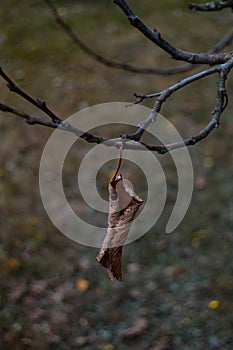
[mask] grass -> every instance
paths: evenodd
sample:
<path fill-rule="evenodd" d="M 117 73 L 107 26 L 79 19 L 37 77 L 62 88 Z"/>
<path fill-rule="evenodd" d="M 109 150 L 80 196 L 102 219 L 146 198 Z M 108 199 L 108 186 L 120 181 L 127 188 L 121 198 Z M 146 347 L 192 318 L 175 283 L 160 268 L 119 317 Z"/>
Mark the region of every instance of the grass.
<path fill-rule="evenodd" d="M 121 284 L 109 282 L 104 270 L 95 263 L 96 249 L 82 246 L 67 239 L 50 222 L 41 202 L 38 184 L 39 163 L 43 148 L 51 132 L 42 127 L 28 126 L 9 115 L 0 114 L 0 135 L 1 139 L 0 162 L 0 262 L 1 266 L 0 287 L 0 325 L 1 349 L 62 349 L 106 350 L 151 349 L 165 338 L 173 341 L 174 350 L 232 349 L 232 311 L 233 266 L 232 262 L 233 232 L 232 138 L 232 102 L 230 101 L 220 128 L 205 140 L 190 150 L 194 167 L 195 189 L 190 207 L 183 221 L 173 234 L 165 236 L 164 229 L 170 212 L 166 209 L 159 221 L 149 233 L 139 240 L 125 247 L 123 261 L 125 282 Z M 18 83 L 32 95 L 46 100 L 51 108 L 64 118 L 87 105 L 113 101 L 131 101 L 134 92 L 147 92 L 158 91 L 178 80 L 183 76 L 169 77 L 135 75 L 103 67 L 76 48 L 54 23 L 52 16 L 42 1 L 31 1 L 21 2 L 8 0 L 1 4 L 0 64 Z M 122 13 L 109 2 L 103 0 L 98 2 L 88 1 L 73 2 L 55 1 L 65 18 L 92 47 L 110 58 L 129 60 L 136 64 L 161 66 L 172 64 L 167 56 L 148 42 L 128 24 Z M 165 37 L 185 49 L 206 50 L 231 27 L 229 12 L 203 14 L 189 13 L 187 9 L 188 1 L 167 1 L 148 1 L 146 6 L 140 1 L 130 1 L 137 11 L 150 25 L 158 27 Z M 163 112 L 176 126 L 183 136 L 194 133 L 202 127 L 209 118 L 215 98 L 216 83 L 214 79 L 208 78 L 174 95 Z M 76 166 L 87 146 L 84 142 L 74 149 L 66 163 L 65 183 L 70 194 L 76 186 Z M 169 155 L 158 159 L 166 170 L 169 189 L 167 207 L 174 203 L 176 192 L 175 170 Z M 35 110 L 6 89 L 5 84 L 0 81 L 1 100 L 37 115 Z M 137 337 L 125 337 L 122 332 L 143 317 L 148 323 Z M 208 307 L 213 300 L 218 300 L 219 306 L 215 309 Z M 102 193 L 106 195 L 106 180 L 100 185 Z M 232 92 L 232 80 L 228 78 L 229 98 Z"/>

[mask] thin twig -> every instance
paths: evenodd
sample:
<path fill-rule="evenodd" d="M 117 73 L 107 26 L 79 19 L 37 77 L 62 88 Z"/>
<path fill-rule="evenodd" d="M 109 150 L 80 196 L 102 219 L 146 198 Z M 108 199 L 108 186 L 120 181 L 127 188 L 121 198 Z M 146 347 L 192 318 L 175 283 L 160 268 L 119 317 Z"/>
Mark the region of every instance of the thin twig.
<path fill-rule="evenodd" d="M 113 176 L 112 175 L 111 181 L 114 181 L 118 173 L 121 166 L 122 160 L 123 145 L 121 145 L 120 149 L 119 147 L 118 161 L 116 169 Z"/>
<path fill-rule="evenodd" d="M 27 124 L 32 125 L 40 125 L 51 128 L 56 129 L 60 129 L 65 131 L 70 132 L 84 139 L 88 142 L 93 143 L 102 143 L 108 141 L 108 139 L 88 132 L 83 131 L 73 126 L 66 122 L 62 122 L 62 120 L 59 124 L 53 121 L 49 122 L 47 121 L 37 117 L 33 117 L 28 114 L 10 106 L 0 102 L 0 110 L 4 112 L 10 113 L 24 119 Z"/>
<path fill-rule="evenodd" d="M 151 151 L 156 150 L 157 152 L 162 154 L 174 149 L 195 144 L 207 136 L 208 136 L 211 131 L 219 126 L 220 118 L 222 113 L 225 109 L 228 102 L 228 98 L 225 86 L 226 80 L 229 73 L 233 66 L 233 57 L 229 61 L 224 64 L 217 66 L 213 68 L 196 74 L 183 80 L 159 93 L 159 96 L 150 114 L 144 121 L 140 123 L 138 130 L 134 133 L 130 135 L 125 135 L 126 138 L 137 141 L 139 142 L 143 134 L 150 124 L 156 120 L 157 115 L 160 111 L 163 104 L 174 92 L 191 83 L 195 81 L 205 77 L 213 74 L 218 73 L 219 75 L 217 83 L 217 96 L 215 105 L 210 122 L 195 136 L 189 137 L 180 143 L 177 143 L 166 145 L 158 151 L 157 146 L 155 150 L 153 145 L 149 145 L 142 142 L 141 143 Z"/>
<path fill-rule="evenodd" d="M 8 86 L 9 90 L 19 95 L 25 99 L 36 107 L 42 111 L 48 116 L 51 118 L 54 123 L 60 124 L 63 121 L 57 116 L 47 107 L 46 102 L 40 99 L 35 99 L 33 98 L 21 89 L 7 76 L 5 72 L 0 68 L 0 74 L 7 83 L 7 88 Z"/>
<path fill-rule="evenodd" d="M 231 43 L 233 39 L 233 29 L 231 29 L 219 42 L 215 44 L 209 52 L 210 53 L 216 53 L 220 51 L 225 47 Z M 134 93 L 134 97 L 136 97 L 136 100 L 128 105 L 129 106 L 131 106 L 135 104 L 139 104 L 145 100 L 145 99 L 149 99 L 160 96 L 162 92 L 158 92 L 149 94 Z M 197 73 L 197 76 L 198 76 L 199 73 Z M 194 75 L 195 77 L 196 75 L 196 74 Z"/>
<path fill-rule="evenodd" d="M 142 102 L 146 99 L 149 99 L 163 95 L 165 100 L 164 101 L 174 92 L 197 80 L 201 79 L 207 76 L 217 73 L 219 70 L 219 66 L 216 66 L 216 67 L 206 70 L 199 72 L 181 80 L 177 83 L 164 90 L 163 91 L 149 94 L 144 94 L 146 95 L 135 93 L 134 96 L 138 99 L 132 104 L 137 104 Z M 145 130 L 148 126 L 146 121 L 140 123 L 140 129 L 141 129 Z"/>
<path fill-rule="evenodd" d="M 201 4 L 191 3 L 189 5 L 189 9 L 196 11 L 219 11 L 226 8 L 230 8 L 233 9 L 233 0 L 222 0 L 224 1 L 209 2 Z"/>
<path fill-rule="evenodd" d="M 169 54 L 170 54 L 173 59 L 188 62 L 194 64 L 205 64 L 212 65 L 224 63 L 228 61 L 229 59 L 233 57 L 233 53 L 232 51 L 225 53 L 197 53 L 190 52 L 179 49 L 175 47 L 168 42 L 162 38 L 161 33 L 156 29 L 152 30 L 142 21 L 130 7 L 125 0 L 113 0 L 114 3 L 119 6 L 128 18 L 131 25 L 137 29 L 147 38 L 163 50 Z"/>
<path fill-rule="evenodd" d="M 72 133 L 81 138 L 82 138 L 89 143 L 98 143 L 96 144 L 104 143 L 105 146 L 111 147 L 115 147 L 121 149 L 123 141 L 124 143 L 124 149 L 131 150 L 147 150 L 140 142 L 131 141 L 129 140 L 125 140 L 123 136 L 111 139 L 100 136 L 87 132 L 81 130 L 73 126 L 69 123 L 63 122 L 59 124 L 47 121 L 37 117 L 33 117 L 17 109 L 5 104 L 0 102 L 0 111 L 12 114 L 25 120 L 26 123 L 30 125 L 39 125 L 50 128 L 55 129 L 59 129 L 63 131 Z M 160 150 L 161 146 L 156 147 L 155 151 Z"/>
<path fill-rule="evenodd" d="M 222 50 L 228 45 L 232 42 L 233 38 L 233 27 L 219 42 L 215 44 L 211 50 L 210 49 L 209 53 L 216 53 L 221 51 Z"/>
<path fill-rule="evenodd" d="M 145 151 L 146 149 L 143 143 L 137 142 L 135 141 L 125 140 L 124 137 L 119 137 L 110 139 L 87 132 L 85 132 L 73 126 L 68 123 L 64 122 L 58 125 L 57 123 L 49 122 L 42 119 L 36 117 L 32 117 L 29 115 L 10 106 L 0 102 L 0 111 L 12 114 L 25 120 L 27 124 L 32 125 L 39 125 L 55 129 L 59 129 L 66 132 L 70 132 L 81 138 L 83 138 L 86 142 L 91 143 L 95 143 L 99 144 L 102 143 L 106 146 L 111 147 L 115 147 L 119 149 L 122 147 L 122 142 L 124 142 L 124 149 L 129 150 Z M 154 146 L 154 151 L 160 152 L 160 151 L 164 146 L 157 145 L 159 146 Z"/>

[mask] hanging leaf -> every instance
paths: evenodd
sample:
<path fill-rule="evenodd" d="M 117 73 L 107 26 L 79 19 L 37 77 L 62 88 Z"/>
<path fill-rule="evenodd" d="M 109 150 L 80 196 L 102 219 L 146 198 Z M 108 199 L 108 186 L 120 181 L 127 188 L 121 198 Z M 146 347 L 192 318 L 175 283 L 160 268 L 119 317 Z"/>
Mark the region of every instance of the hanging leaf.
<path fill-rule="evenodd" d="M 117 280 L 122 281 L 121 259 L 122 259 L 122 247 L 128 235 L 130 227 L 138 210 L 143 203 L 143 200 L 138 197 L 126 183 L 123 178 L 122 175 L 116 176 L 120 166 L 121 158 L 118 162 L 118 166 L 114 176 L 109 183 L 109 204 L 108 227 L 107 232 L 100 251 L 96 258 L 97 261 L 108 270 L 108 273 L 111 280 Z"/>

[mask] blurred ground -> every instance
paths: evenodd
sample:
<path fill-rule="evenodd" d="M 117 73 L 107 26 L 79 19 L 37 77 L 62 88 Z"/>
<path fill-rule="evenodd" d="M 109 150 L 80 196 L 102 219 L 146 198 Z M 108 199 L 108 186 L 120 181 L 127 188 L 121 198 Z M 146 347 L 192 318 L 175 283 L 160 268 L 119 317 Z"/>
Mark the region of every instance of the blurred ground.
<path fill-rule="evenodd" d="M 205 140 L 190 150 L 194 166 L 195 178 L 195 189 L 191 205 L 185 218 L 173 234 L 165 236 L 164 229 L 169 213 L 165 212 L 152 231 L 138 241 L 125 247 L 123 261 L 125 281 L 121 283 L 112 283 L 107 277 L 106 272 L 94 261 L 98 250 L 79 245 L 67 239 L 51 224 L 43 208 L 39 193 L 38 180 L 38 169 L 43 148 L 51 131 L 39 126 L 28 126 L 13 116 L 0 114 L 0 135 L 1 139 L 0 158 L 0 262 L 1 266 L 0 285 L 0 346 L 0 350 L 43 349 L 100 349 L 104 350 L 153 349 L 201 350 L 206 349 L 232 349 L 233 339 L 233 261 L 232 257 L 233 239 L 233 216 L 232 149 L 233 144 L 232 105 L 231 99 L 220 128 Z M 188 74 L 166 77 L 137 75 L 103 67 L 76 48 L 54 22 L 53 18 L 43 1 L 30 0 L 22 2 L 7 0 L 0 4 L 1 25 L 0 30 L 0 64 L 13 79 L 32 95 L 46 100 L 49 106 L 63 118 L 86 106 L 111 101 L 132 101 L 134 92 L 157 92 Z M 109 57 L 141 65 L 170 66 L 173 62 L 128 25 L 127 20 L 110 0 L 84 1 L 55 1 L 60 12 L 86 42 L 99 52 Z M 130 2 L 149 25 L 159 28 L 166 38 L 181 48 L 194 51 L 206 51 L 232 27 L 232 16 L 228 10 L 218 13 L 190 13 L 187 9 L 188 1 L 147 1 L 146 5 L 138 0 Z M 195 133 L 206 123 L 215 100 L 216 83 L 214 78 L 208 78 L 176 94 L 163 110 L 163 115 L 171 119 L 183 136 Z M 14 105 L 36 116 L 38 112 L 7 90 L 3 81 L 0 81 L 1 101 Z M 169 185 L 168 206 L 174 203 L 176 191 L 175 173 L 169 155 L 160 160 L 166 168 Z M 74 165 L 83 149 L 87 147 L 84 142 L 71 156 L 71 160 L 66 169 L 66 185 L 71 192 L 74 187 L 76 175 Z M 233 91 L 232 80 L 228 79 L 229 99 Z"/>

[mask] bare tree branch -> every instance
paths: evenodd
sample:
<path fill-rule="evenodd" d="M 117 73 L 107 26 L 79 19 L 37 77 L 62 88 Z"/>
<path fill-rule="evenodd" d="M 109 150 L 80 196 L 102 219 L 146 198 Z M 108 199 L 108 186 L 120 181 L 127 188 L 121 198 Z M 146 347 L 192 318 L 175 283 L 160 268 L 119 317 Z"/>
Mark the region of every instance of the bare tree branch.
<path fill-rule="evenodd" d="M 35 99 L 30 96 L 17 86 L 15 84 L 3 71 L 0 67 L 0 74 L 7 83 L 7 87 L 8 87 L 10 91 L 14 92 L 22 97 L 39 109 L 41 110 L 52 119 L 53 122 L 59 124 L 63 121 L 57 116 L 46 106 L 46 102 L 40 99 Z"/>
<path fill-rule="evenodd" d="M 31 116 L 26 113 L 7 105 L 0 102 L 0 110 L 4 112 L 10 113 L 19 117 L 23 118 L 27 124 L 32 125 L 40 125 L 51 128 L 55 129 L 58 128 L 65 131 L 70 132 L 86 140 L 87 142 L 92 143 L 101 143 L 106 141 L 109 140 L 103 137 L 99 136 L 98 136 L 88 132 L 83 131 L 77 128 L 72 126 L 68 123 L 64 122 L 62 122 L 59 124 L 53 121 L 49 122 L 40 118 Z"/>
<path fill-rule="evenodd" d="M 196 54 L 177 49 L 163 39 L 158 31 L 152 31 L 140 20 L 129 6 L 126 1 L 122 0 L 113 0 L 124 12 L 128 16 L 130 23 L 140 30 L 143 34 L 160 47 L 167 52 L 171 54 L 173 58 L 187 61 L 192 63 L 202 63 L 215 64 L 218 62 L 223 63 L 219 65 L 192 75 L 181 80 L 177 83 L 160 92 L 145 95 L 141 94 L 135 94 L 136 99 L 135 104 L 143 102 L 146 99 L 157 98 L 157 99 L 149 116 L 145 120 L 141 122 L 136 132 L 132 134 L 124 134 L 112 139 L 94 134 L 90 132 L 81 130 L 73 126 L 69 123 L 65 122 L 47 107 L 46 102 L 32 97 L 16 85 L 6 73 L 0 67 L 0 76 L 7 82 L 7 86 L 9 90 L 17 94 L 50 117 L 50 122 L 41 118 L 33 117 L 25 113 L 3 103 L 0 103 L 0 110 L 4 112 L 13 114 L 25 120 L 28 124 L 32 125 L 36 124 L 52 128 L 58 128 L 65 131 L 73 133 L 91 143 L 103 143 L 107 146 L 111 146 L 119 148 L 123 145 L 124 149 L 137 150 L 143 150 L 147 149 L 153 151 L 163 154 L 173 149 L 195 144 L 204 138 L 215 128 L 219 126 L 220 117 L 226 106 L 228 101 L 225 85 L 227 77 L 233 66 L 233 53 L 217 53 L 232 41 L 233 37 L 233 30 L 229 31 L 208 53 Z M 160 111 L 162 106 L 173 93 L 196 81 L 214 74 L 218 74 L 217 87 L 217 96 L 215 106 L 209 123 L 195 136 L 188 137 L 180 143 L 176 143 L 164 145 L 150 145 L 143 142 L 142 137 L 145 131 L 152 122 L 156 121 L 157 116 Z M 76 35 L 68 25 L 60 17 L 56 8 L 50 0 L 45 0 L 52 11 L 57 21 L 76 44 L 80 47 L 87 53 L 104 64 L 114 67 L 116 63 L 106 59 L 102 56 L 100 56 L 86 46 Z M 133 67 L 117 62 L 117 68 L 121 68 L 129 70 Z M 191 65 L 189 64 L 178 68 L 186 67 Z"/>
<path fill-rule="evenodd" d="M 24 112 L 5 104 L 0 102 L 0 111 L 12 114 L 25 120 L 27 124 L 32 125 L 39 125 L 47 127 L 54 129 L 60 129 L 67 132 L 70 132 L 82 138 L 89 143 L 96 143 L 98 144 L 103 143 L 107 146 L 112 147 L 121 148 L 124 143 L 124 149 L 131 150 L 137 150 L 142 151 L 146 150 L 142 143 L 134 141 L 127 140 L 123 135 L 116 138 L 111 139 L 96 135 L 89 132 L 83 131 L 73 126 L 69 123 L 65 122 L 58 124 L 53 122 L 49 122 L 40 118 L 30 116 Z M 161 145 L 155 146 L 154 150 L 160 153 L 160 151 L 165 146 Z"/>
<path fill-rule="evenodd" d="M 25 113 L 17 110 L 0 102 L 0 110 L 12 113 L 20 117 L 25 119 L 27 123 L 32 125 L 37 124 L 53 128 L 59 128 L 65 131 L 71 132 L 79 136 L 88 142 L 103 143 L 107 146 L 113 146 L 119 148 L 124 144 L 124 149 L 137 150 L 145 150 L 145 148 L 151 151 L 155 151 L 162 154 L 174 149 L 195 144 L 207 136 L 213 129 L 218 127 L 221 115 L 226 107 L 228 100 L 225 85 L 226 80 L 229 73 L 233 66 L 233 57 L 229 61 L 224 64 L 214 67 L 208 70 L 202 71 L 182 80 L 159 93 L 148 95 L 142 95 L 141 99 L 154 97 L 158 97 L 150 114 L 145 120 L 141 122 L 137 132 L 129 135 L 125 134 L 113 139 L 110 139 L 77 129 L 68 123 L 64 122 L 57 116 L 53 114 L 52 122 L 46 122 L 41 119 L 31 117 Z M 195 81 L 216 73 L 220 74 L 217 83 L 218 83 L 216 104 L 212 114 L 212 118 L 205 128 L 200 131 L 197 135 L 186 138 L 183 142 L 163 145 L 149 145 L 141 141 L 142 136 L 151 123 L 155 121 L 158 113 L 159 113 L 163 104 L 174 92 Z M 9 89 L 17 93 L 38 108 L 43 110 L 43 112 L 50 116 L 51 111 L 47 107 L 42 109 L 40 104 L 35 103 L 36 100 L 29 96 L 13 83 L 13 81 L 0 68 L 0 75 L 7 81 Z M 58 119 L 60 123 L 56 123 Z M 54 116 L 56 117 L 54 123 Z"/>
<path fill-rule="evenodd" d="M 177 83 L 161 92 L 158 92 L 144 95 L 142 94 L 135 93 L 134 96 L 138 99 L 132 104 L 138 104 L 142 102 L 146 99 L 149 99 L 160 96 L 166 91 L 167 95 L 169 91 L 169 95 L 165 97 L 167 98 L 174 92 L 178 90 L 195 81 L 218 72 L 219 71 L 219 67 L 217 65 L 216 67 L 206 70 L 200 72 L 188 77 L 183 79 Z M 144 129 L 148 126 L 143 124 L 145 123 L 141 123 L 140 128 Z"/>
<path fill-rule="evenodd" d="M 27 101 L 45 113 L 53 121 L 49 122 L 44 120 L 40 118 L 36 118 L 32 117 L 25 113 L 7 105 L 0 102 L 0 110 L 13 114 L 20 117 L 24 119 L 28 124 L 33 125 L 37 124 L 52 128 L 56 128 L 58 127 L 63 130 L 71 132 L 78 136 L 79 136 L 89 142 L 101 143 L 108 140 L 106 138 L 100 137 L 91 133 L 86 132 L 72 126 L 68 123 L 64 123 L 60 117 L 59 117 L 47 107 L 46 102 L 39 99 L 35 99 L 29 95 L 15 84 L 5 72 L 0 67 L 0 76 L 7 82 L 7 86 L 9 90 L 21 96 Z"/>
<path fill-rule="evenodd" d="M 209 2 L 201 4 L 191 3 L 190 2 L 189 7 L 191 10 L 200 11 L 219 11 L 226 8 L 230 8 L 233 9 L 233 0 L 222 0 L 224 1 L 210 2 Z"/>
<path fill-rule="evenodd" d="M 59 14 L 58 10 L 54 4 L 51 0 L 44 0 L 50 9 L 57 23 L 70 38 L 73 42 L 76 45 L 84 52 L 95 60 L 107 67 L 125 70 L 134 73 L 148 74 L 169 75 L 175 74 L 188 71 L 194 68 L 193 64 L 188 63 L 178 67 L 168 68 L 141 67 L 122 62 L 115 61 L 107 58 L 97 53 L 91 48 L 84 43 L 72 29 L 63 19 Z"/>
<path fill-rule="evenodd" d="M 233 53 L 232 51 L 225 53 L 207 53 L 209 52 L 203 53 L 195 53 L 186 51 L 176 48 L 164 39 L 162 37 L 160 33 L 157 29 L 152 30 L 142 21 L 130 7 L 125 0 L 113 0 L 114 3 L 120 7 L 122 11 L 126 14 L 131 25 L 138 29 L 142 34 L 159 47 L 166 52 L 171 55 L 172 59 L 188 62 L 194 64 L 207 64 L 212 65 L 224 63 L 228 61 L 229 59 L 233 57 Z"/>
<path fill-rule="evenodd" d="M 212 74 L 218 73 L 219 75 L 217 83 L 217 96 L 215 105 L 210 122 L 195 136 L 188 137 L 181 143 L 177 143 L 166 145 L 165 144 L 163 149 L 160 149 L 160 153 L 165 153 L 173 149 L 179 148 L 185 146 L 193 145 L 200 141 L 204 138 L 208 136 L 213 129 L 218 127 L 220 122 L 220 118 L 222 113 L 226 107 L 228 102 L 228 98 L 225 85 L 227 77 L 229 73 L 233 66 L 233 57 L 229 61 L 224 64 L 217 66 L 213 68 L 196 74 L 190 77 L 186 78 L 182 80 L 176 84 L 166 89 L 160 93 L 156 93 L 155 96 L 159 96 L 150 114 L 147 119 L 140 123 L 140 125 L 136 133 L 129 135 L 125 135 L 126 139 L 131 139 L 139 141 L 145 131 L 152 122 L 156 121 L 157 114 L 160 112 L 162 105 L 174 92 L 191 83 L 204 77 L 208 76 Z M 149 150 L 153 151 L 153 145 L 147 145 L 146 146 Z"/>
<path fill-rule="evenodd" d="M 210 49 L 209 53 L 216 53 L 221 51 L 222 50 L 228 45 L 232 42 L 233 38 L 233 29 L 231 29 L 219 42 L 215 44 L 211 50 Z"/>
<path fill-rule="evenodd" d="M 115 61 L 108 59 L 102 55 L 97 53 L 83 42 L 72 29 L 63 19 L 59 14 L 58 10 L 54 4 L 51 0 L 44 0 L 50 9 L 57 23 L 70 38 L 81 50 L 94 59 L 100 63 L 108 67 L 125 70 L 134 73 L 151 74 L 166 75 L 170 75 L 190 71 L 196 67 L 191 63 L 185 64 L 179 67 L 167 68 L 141 67 L 122 62 Z M 233 30 L 232 30 L 210 50 L 207 52 L 213 54 L 219 52 L 232 41 L 233 37 Z"/>

